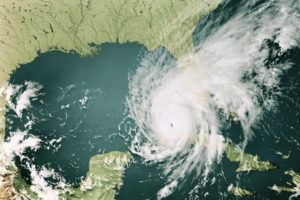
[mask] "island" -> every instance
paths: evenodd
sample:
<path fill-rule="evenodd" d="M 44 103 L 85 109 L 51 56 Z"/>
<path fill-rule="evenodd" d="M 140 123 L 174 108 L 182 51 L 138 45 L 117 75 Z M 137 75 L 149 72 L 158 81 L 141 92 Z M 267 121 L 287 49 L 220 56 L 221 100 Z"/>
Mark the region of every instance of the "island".
<path fill-rule="evenodd" d="M 50 51 L 57 50 L 68 53 L 76 53 L 82 56 L 90 56 L 101 54 L 100 44 L 117 42 L 121 43 L 132 42 L 137 42 L 145 46 L 149 50 L 153 50 L 163 46 L 169 50 L 175 58 L 179 58 L 194 52 L 192 35 L 199 21 L 208 14 L 218 7 L 222 0 L 208 0 L 204 1 L 194 0 L 154 0 L 150 1 L 118 0 L 107 1 L 103 0 L 60 0 L 50 1 L 30 0 L 24 1 L 20 0 L 0 1 L 0 111 L 0 182 L 0 198 L 5 200 L 20 197 L 24 199 L 33 199 L 40 198 L 22 178 L 10 156 L 3 151 L 3 147 L 5 132 L 5 116 L 7 100 L 3 92 L 8 86 L 10 75 L 23 64 L 31 62 L 40 54 Z M 114 199 L 115 190 L 112 185 L 109 190 L 104 190 L 100 185 L 100 181 L 90 177 L 94 174 L 104 175 L 101 170 L 107 170 L 104 165 L 93 166 L 93 162 L 100 162 L 107 157 L 125 155 L 127 162 L 129 159 L 129 153 L 115 152 L 111 154 L 97 155 L 91 159 L 90 170 L 79 188 L 85 188 L 91 182 L 96 184 L 94 188 L 85 192 L 79 189 L 70 188 L 67 193 L 55 192 L 68 200 L 71 196 L 78 199 L 82 197 L 91 198 L 99 191 L 104 199 Z M 120 171 L 113 174 L 114 186 L 120 187 L 120 181 L 124 168 L 120 167 Z M 128 163 L 124 161 L 120 166 L 124 166 Z"/>
<path fill-rule="evenodd" d="M 291 170 L 287 171 L 283 174 L 291 176 L 292 180 L 291 182 L 287 182 L 288 185 L 290 185 L 290 187 L 285 187 L 281 186 L 273 185 L 271 189 L 278 192 L 279 193 L 283 192 L 287 192 L 294 193 L 295 198 L 296 197 L 300 195 L 300 173 L 298 172 L 292 171 L 294 170 Z"/>
<path fill-rule="evenodd" d="M 253 193 L 245 189 L 239 187 L 235 187 L 231 184 L 230 186 L 229 184 L 228 191 L 230 192 L 234 195 L 240 197 L 249 196 L 253 195 Z"/>

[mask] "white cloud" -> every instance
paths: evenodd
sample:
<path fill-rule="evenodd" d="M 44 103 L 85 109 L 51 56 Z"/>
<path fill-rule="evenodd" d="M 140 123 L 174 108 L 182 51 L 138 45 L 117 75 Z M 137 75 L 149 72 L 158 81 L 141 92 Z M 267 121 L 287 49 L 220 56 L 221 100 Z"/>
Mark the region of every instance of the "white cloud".
<path fill-rule="evenodd" d="M 8 105 L 11 109 L 15 111 L 17 115 L 18 115 L 21 119 L 23 110 L 26 109 L 31 106 L 31 100 L 35 98 L 39 95 L 38 93 L 42 88 L 42 86 L 35 82 L 26 81 L 23 85 L 14 85 L 10 84 L 4 92 L 3 90 L 3 94 L 5 94 Z M 15 95 L 16 97 L 16 104 L 12 103 L 12 99 Z M 20 92 L 23 87 L 27 88 L 21 94 Z"/>

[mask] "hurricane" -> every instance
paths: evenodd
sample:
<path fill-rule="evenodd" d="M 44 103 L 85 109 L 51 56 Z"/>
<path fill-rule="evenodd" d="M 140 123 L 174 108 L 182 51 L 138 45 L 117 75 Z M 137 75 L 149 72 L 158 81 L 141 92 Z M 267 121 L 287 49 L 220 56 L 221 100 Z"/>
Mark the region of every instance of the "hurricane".
<path fill-rule="evenodd" d="M 266 111 L 276 111 L 277 99 L 281 94 L 280 81 L 282 75 L 294 65 L 287 59 L 280 59 L 300 44 L 300 24 L 300 2 L 296 0 L 279 0 L 269 1 L 251 0 L 249 1 L 240 1 L 236 9 L 230 7 L 231 1 L 224 1 L 216 11 L 202 20 L 198 26 L 199 31 L 194 37 L 195 52 L 176 59 L 163 47 L 157 50 L 141 55 L 139 69 L 129 75 L 129 94 L 126 101 L 127 111 L 126 118 L 133 121 L 129 134 L 131 138 L 131 152 L 143 158 L 144 162 L 148 164 L 158 164 L 163 170 L 163 176 L 167 177 L 167 184 L 156 193 L 159 199 L 170 195 L 185 179 L 186 175 L 195 172 L 197 176 L 201 177 L 203 186 L 207 183 L 207 176 L 217 164 L 221 162 L 225 142 L 230 141 L 230 135 L 223 134 L 233 121 L 240 123 L 243 131 L 242 141 L 238 144 L 243 150 L 255 135 L 252 127 L 258 123 Z"/>

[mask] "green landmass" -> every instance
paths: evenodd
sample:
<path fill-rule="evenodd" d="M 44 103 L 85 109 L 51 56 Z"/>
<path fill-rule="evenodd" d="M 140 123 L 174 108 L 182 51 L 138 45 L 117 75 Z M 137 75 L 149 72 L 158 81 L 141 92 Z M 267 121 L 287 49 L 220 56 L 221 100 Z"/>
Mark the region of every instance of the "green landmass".
<path fill-rule="evenodd" d="M 0 1 L 0 22 L 1 26 L 0 33 L 0 87 L 6 84 L 10 74 L 21 64 L 30 62 L 37 57 L 38 52 L 42 53 L 53 50 L 59 50 L 65 52 L 75 52 L 83 56 L 93 55 L 101 49 L 98 45 L 105 43 L 118 41 L 120 43 L 133 42 L 137 42 L 146 46 L 149 50 L 153 50 L 161 46 L 165 46 L 174 56 L 178 58 L 190 53 L 194 53 L 192 35 L 199 20 L 208 14 L 220 4 L 222 0 L 159 0 L 143 1 L 129 0 L 125 1 L 121 0 L 113 0 L 109 1 L 101 0 L 59 0 L 51 1 L 29 0 Z"/>
<path fill-rule="evenodd" d="M 130 163 L 131 157 L 129 152 L 122 152 L 115 151 L 105 154 L 99 154 L 94 156 L 90 159 L 89 166 L 89 170 L 84 180 L 80 183 L 80 187 L 76 188 L 70 187 L 65 188 L 61 190 L 52 190 L 59 195 L 60 200 L 74 200 L 78 199 L 91 200 L 111 200 L 115 199 L 115 195 L 120 188 L 123 182 L 122 179 L 125 169 Z M 9 166 L 7 170 L 8 173 L 3 177 L 7 180 L 1 180 L 4 185 L 0 191 L 0 200 L 8 200 L 21 198 L 22 199 L 31 200 L 42 199 L 38 194 L 32 190 L 30 185 L 25 182 L 20 173 L 15 167 Z"/>
<path fill-rule="evenodd" d="M 30 189 L 30 185 L 29 185 L 25 182 L 17 168 L 11 165 L 12 166 L 7 166 L 6 174 L 2 175 L 2 176 L 0 192 L 0 198 L 1 200 L 22 199 L 27 200 L 39 199 L 38 195 Z"/>
<path fill-rule="evenodd" d="M 64 190 L 61 194 L 59 199 L 68 200 L 84 199 L 85 200 L 110 200 L 115 199 L 116 192 L 116 187 L 118 191 L 123 183 L 122 178 L 125 167 L 128 166 L 131 160 L 131 156 L 129 152 L 125 153 L 116 151 L 105 154 L 100 154 L 95 156 L 90 159 L 89 170 L 84 180 L 80 184 L 80 188 L 68 188 Z"/>
<path fill-rule="evenodd" d="M 250 171 L 266 171 L 274 169 L 278 168 L 277 167 L 273 165 L 268 161 L 262 161 L 259 157 L 259 156 L 246 153 L 236 144 L 235 145 L 232 141 L 228 140 L 229 141 L 220 141 L 221 147 L 223 150 L 227 158 L 232 162 L 238 162 L 240 163 L 240 167 L 235 171 L 237 172 Z M 208 148 L 210 148 L 210 140 L 215 140 L 217 139 L 212 137 L 208 134 L 205 134 L 200 138 L 205 141 L 202 143 Z M 197 142 L 199 138 L 198 134 L 191 134 L 191 137 L 189 138 L 189 142 L 193 144 Z"/>
<path fill-rule="evenodd" d="M 277 167 L 273 165 L 268 161 L 262 161 L 256 154 L 255 156 L 244 152 L 239 146 L 235 144 L 230 140 L 225 142 L 224 143 L 224 147 L 223 147 L 227 158 L 232 162 L 238 162 L 240 163 L 240 167 L 236 170 L 236 172 L 249 171 L 266 171 L 274 169 L 278 168 Z M 231 111 L 229 113 L 229 117 L 232 119 L 235 124 L 239 124 L 240 123 L 236 116 L 236 113 L 235 113 Z M 268 135 L 268 133 L 263 125 L 264 130 Z"/>
<path fill-rule="evenodd" d="M 37 194 L 30 189 L 30 185 L 27 184 L 22 177 L 20 172 L 15 169 L 16 177 L 15 175 L 14 182 L 14 187 L 19 194 L 25 199 L 39 199 Z"/>
<path fill-rule="evenodd" d="M 10 76 L 20 65 L 33 61 L 40 54 L 48 51 L 57 50 L 68 53 L 77 53 L 82 56 L 92 56 L 100 51 L 100 44 L 119 41 L 119 43 L 136 42 L 142 44 L 150 50 L 165 46 L 175 57 L 179 58 L 194 51 L 192 40 L 192 34 L 199 20 L 208 14 L 220 4 L 222 0 L 163 0 L 142 1 L 130 0 L 113 0 L 109 1 L 101 0 L 57 0 L 51 1 L 29 0 L 13 0 L 9 1 L 0 1 L 0 146 L 4 143 L 5 129 L 5 108 L 7 103 L 2 92 L 7 87 Z M 16 194 L 25 191 L 30 195 L 29 189 L 16 171 L 3 170 L 0 174 L 1 179 L 5 184 L 0 185 L 0 199 L 14 199 Z M 80 193 L 78 189 L 70 190 L 79 199 L 80 195 L 93 196 L 93 191 L 102 191 L 102 195 L 108 195 L 107 198 L 114 196 L 113 188 L 104 194 L 99 185 L 89 192 Z M 5 152 L 0 151 L 1 168 L 13 165 L 9 157 Z M 96 184 L 101 182 L 94 180 Z"/>
<path fill-rule="evenodd" d="M 288 159 L 290 157 L 291 153 L 291 151 L 288 151 L 290 152 L 286 155 L 282 155 L 282 159 Z"/>
<path fill-rule="evenodd" d="M 30 62 L 36 58 L 38 54 L 53 50 L 59 50 L 65 52 L 75 52 L 82 56 L 91 56 L 99 52 L 101 43 L 116 42 L 122 43 L 131 42 L 137 42 L 144 45 L 151 51 L 164 45 L 175 57 L 180 58 L 190 53 L 194 53 L 192 41 L 192 35 L 199 20 L 208 14 L 220 4 L 221 0 L 211 0 L 203 1 L 195 0 L 185 1 L 177 0 L 129 1 L 115 0 L 110 1 L 98 0 L 70 0 L 50 1 L 26 0 L 0 1 L 0 88 L 6 87 L 11 73 L 22 64 Z M 109 156 L 113 161 L 110 167 L 103 162 L 106 155 L 98 155 L 92 158 L 90 164 L 90 170 L 79 188 L 69 188 L 61 193 L 61 197 L 67 199 L 114 199 L 116 192 L 115 187 L 120 188 L 123 170 L 112 170 L 122 152 L 113 152 Z M 240 162 L 241 166 L 236 171 L 246 171 L 253 170 L 264 171 L 277 168 L 268 162 L 260 161 L 258 157 L 245 153 L 235 145 L 229 144 L 224 144 L 225 153 L 228 159 L 233 162 Z M 34 199 L 36 194 L 32 193 L 18 172 L 16 170 L 14 186 L 17 192 L 28 195 Z M 5 111 L 6 101 L 0 90 L 0 133 L 2 142 L 5 132 Z M 128 162 L 123 161 L 120 165 L 124 167 Z M 105 179 L 97 179 L 97 177 L 105 177 Z M 128 158 L 129 153 L 123 155 Z M 95 163 L 99 164 L 97 169 Z"/>
<path fill-rule="evenodd" d="M 247 153 L 244 153 L 242 149 L 240 149 L 237 145 L 233 145 L 233 144 L 228 143 L 226 144 L 225 145 L 225 152 L 226 156 L 230 161 L 235 162 L 240 162 L 240 166 L 237 170 L 236 168 L 236 172 L 249 171 L 255 170 L 258 171 L 266 171 L 274 169 L 276 169 L 276 166 L 272 165 L 270 162 L 266 161 L 261 161 L 259 157 L 257 155 L 255 156 L 252 155 Z"/>
<path fill-rule="evenodd" d="M 253 193 L 245 189 L 243 189 L 239 187 L 233 187 L 233 185 L 231 185 L 228 187 L 228 191 L 235 195 L 236 196 L 240 197 L 249 196 L 253 195 Z"/>
<path fill-rule="evenodd" d="M 300 195 L 300 173 L 298 172 L 292 171 L 294 170 L 288 170 L 290 171 L 286 171 L 285 174 L 290 176 L 292 177 L 292 181 L 291 182 L 287 182 L 288 185 L 290 185 L 290 187 L 283 187 L 275 185 L 270 189 L 277 191 L 279 193 L 283 192 L 299 193 Z"/>

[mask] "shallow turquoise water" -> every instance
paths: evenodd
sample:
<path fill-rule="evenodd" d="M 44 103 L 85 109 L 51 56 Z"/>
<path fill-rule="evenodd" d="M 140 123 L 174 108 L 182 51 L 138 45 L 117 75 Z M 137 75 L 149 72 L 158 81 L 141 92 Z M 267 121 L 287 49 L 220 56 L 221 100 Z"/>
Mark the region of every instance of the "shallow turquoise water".
<path fill-rule="evenodd" d="M 103 45 L 100 54 L 91 58 L 82 58 L 77 55 L 61 53 L 56 51 L 47 53 L 41 55 L 31 63 L 23 66 L 14 73 L 11 78 L 11 84 L 22 84 L 27 80 L 36 82 L 44 87 L 41 91 L 44 95 L 39 96 L 37 101 L 34 101 L 32 107 L 28 111 L 24 111 L 22 120 L 15 119 L 13 126 L 9 131 L 20 129 L 25 129 L 24 126 L 29 120 L 25 118 L 27 117 L 36 121 L 29 133 L 39 136 L 43 141 L 42 146 L 37 152 L 26 152 L 30 159 L 34 157 L 33 163 L 39 166 L 44 165 L 48 165 L 55 169 L 66 178 L 67 182 L 72 183 L 78 183 L 82 177 L 86 174 L 90 157 L 99 153 L 106 153 L 114 150 L 127 151 L 128 149 L 124 142 L 123 138 L 118 135 L 118 126 L 123 118 L 124 106 L 125 98 L 128 92 L 128 73 L 132 72 L 137 67 L 139 54 L 144 51 L 144 47 L 140 45 L 131 43 L 132 44 L 107 44 Z M 62 138 L 61 142 L 53 142 L 54 146 L 49 150 L 47 149 L 50 140 Z M 23 165 L 26 161 L 18 161 L 18 166 L 22 168 L 24 176 L 26 176 L 26 169 Z M 7 113 L 8 118 L 13 117 L 14 112 Z M 62 146 L 56 151 L 54 147 Z"/>
<path fill-rule="evenodd" d="M 30 159 L 21 160 L 17 156 L 16 163 L 25 179 L 30 183 L 29 171 L 26 166 L 27 161 L 36 165 L 38 169 L 44 166 L 55 169 L 67 182 L 76 186 L 88 170 L 88 163 L 91 156 L 100 153 L 106 153 L 114 150 L 129 151 L 130 139 L 127 135 L 126 127 L 119 126 L 124 117 L 125 107 L 125 98 L 128 93 L 128 74 L 135 71 L 139 62 L 139 57 L 147 51 L 143 46 L 133 43 L 128 44 L 106 44 L 102 46 L 101 54 L 92 58 L 82 58 L 77 55 L 63 53 L 55 51 L 40 55 L 36 60 L 23 66 L 12 75 L 10 83 L 15 84 L 22 84 L 26 81 L 34 81 L 44 86 L 37 100 L 32 102 L 32 107 L 23 113 L 22 119 L 18 119 L 12 109 L 7 114 L 7 118 L 13 121 L 13 126 L 8 126 L 7 131 L 13 131 L 18 129 L 25 130 L 24 125 L 32 118 L 35 122 L 30 132 L 42 139 L 41 148 L 36 151 L 27 150 L 24 155 Z M 265 129 L 258 126 L 255 131 L 257 137 L 247 145 L 247 152 L 258 155 L 264 160 L 268 160 L 278 166 L 278 171 L 242 173 L 237 177 L 235 171 L 239 164 L 229 162 L 224 155 L 221 165 L 215 166 L 215 170 L 210 174 L 209 179 L 216 178 L 218 183 L 198 190 L 196 194 L 203 196 L 206 192 L 210 193 L 210 199 L 218 198 L 221 194 L 214 192 L 217 188 L 219 192 L 227 190 L 228 185 L 234 182 L 238 178 L 241 185 L 246 188 L 257 192 L 253 198 L 258 199 L 278 198 L 277 194 L 267 188 L 272 184 L 284 185 L 290 178 L 282 176 L 283 172 L 291 168 L 297 170 L 300 162 L 295 149 L 289 160 L 282 160 L 281 156 L 274 154 L 275 150 L 287 153 L 292 150 L 290 144 L 284 139 L 277 144 L 273 134 L 268 135 L 264 132 L 266 128 L 271 133 L 277 130 L 287 137 L 298 137 L 295 133 L 299 128 L 299 122 L 297 117 L 299 108 L 298 104 L 287 104 L 285 98 L 279 99 L 280 104 L 278 112 L 274 113 L 266 112 L 265 118 L 260 125 L 264 125 Z M 166 180 L 162 175 L 162 170 L 156 165 L 145 165 L 139 157 L 133 155 L 136 161 L 125 171 L 124 183 L 116 199 L 155 199 L 157 191 L 163 187 Z M 201 182 L 201 177 L 195 177 L 193 173 L 188 175 L 179 189 L 167 199 L 182 199 L 188 196 L 190 191 Z M 283 79 L 283 85 L 288 84 L 292 80 L 297 90 L 286 90 L 286 96 L 293 96 L 297 102 L 299 93 L 297 76 L 299 72 L 294 67 Z M 232 124 L 232 127 L 222 133 L 238 143 L 242 140 L 243 133 L 239 124 Z M 56 186 L 57 180 L 49 178 L 48 182 Z M 55 141 L 51 147 L 50 140 L 62 138 L 61 141 Z M 282 193 L 280 198 L 288 198 L 288 193 Z M 223 193 L 224 197 L 231 198 L 231 194 Z M 295 126 L 295 130 L 290 130 L 290 126 Z M 87 100 L 83 103 L 85 96 Z"/>
<path fill-rule="evenodd" d="M 7 133 L 18 129 L 25 130 L 24 125 L 32 118 L 35 122 L 30 131 L 31 134 L 38 136 L 42 139 L 41 148 L 36 151 L 26 150 L 25 155 L 29 158 L 21 161 L 19 157 L 16 158 L 16 163 L 25 179 L 30 182 L 29 173 L 25 163 L 29 162 L 36 165 L 38 169 L 43 165 L 52 168 L 70 183 L 77 185 L 88 170 L 88 163 L 91 156 L 100 153 L 106 153 L 114 150 L 125 151 L 129 150 L 130 139 L 127 135 L 126 127 L 118 127 L 124 117 L 125 108 L 124 101 L 128 91 L 128 73 L 134 73 L 137 68 L 140 56 L 147 51 L 143 46 L 135 43 L 126 44 L 103 44 L 99 56 L 83 58 L 75 54 L 67 54 L 55 51 L 41 55 L 31 63 L 24 65 L 13 74 L 10 81 L 11 84 L 22 84 L 26 81 L 35 81 L 42 85 L 41 95 L 32 103 L 32 107 L 23 113 L 23 119 L 18 119 L 12 110 L 7 112 Z M 277 170 L 266 172 L 235 173 L 238 163 L 229 162 L 224 155 L 221 165 L 217 165 L 214 170 L 209 176 L 210 181 L 216 177 L 216 183 L 192 191 L 194 187 L 202 182 L 201 177 L 197 177 L 192 173 L 187 175 L 181 186 L 167 199 L 182 199 L 198 195 L 203 197 L 209 191 L 208 199 L 218 199 L 222 194 L 222 199 L 234 199 L 233 195 L 227 193 L 227 186 L 239 180 L 240 186 L 256 192 L 250 199 L 288 199 L 289 193 L 278 194 L 268 188 L 274 184 L 284 186 L 289 177 L 283 176 L 283 172 L 290 169 L 300 170 L 299 147 L 287 141 L 293 139 L 300 141 L 299 133 L 300 129 L 299 115 L 300 89 L 299 75 L 300 53 L 299 48 L 290 51 L 276 58 L 271 58 L 268 62 L 272 62 L 277 59 L 290 60 L 296 64 L 288 73 L 282 76 L 282 82 L 280 86 L 283 90 L 283 95 L 278 98 L 278 110 L 270 112 L 266 111 L 262 120 L 254 129 L 255 137 L 247 146 L 246 151 L 253 154 L 258 154 L 262 160 L 268 160 L 278 166 Z M 144 165 L 140 157 L 133 155 L 136 161 L 125 172 L 124 183 L 116 199 L 128 199 L 156 199 L 156 192 L 164 186 L 166 179 L 162 174 L 162 170 L 156 165 Z M 230 19 L 230 15 L 238 9 L 238 1 L 232 1 L 232 5 L 227 5 L 231 9 L 219 8 L 199 24 L 194 34 L 194 44 L 199 43 L 217 27 L 221 24 Z M 243 141 L 243 133 L 239 124 L 232 124 L 229 129 L 224 128 L 223 134 L 237 143 Z M 275 151 L 279 151 L 287 155 L 291 150 L 291 157 L 287 160 L 283 160 Z M 205 23 L 210 20 L 216 22 L 215 26 L 207 28 Z M 55 186 L 57 179 L 50 179 L 48 181 Z M 282 138 L 278 144 L 274 136 Z M 270 45 L 276 46 L 275 42 L 271 40 Z M 220 15 L 225 16 L 218 21 Z M 13 124 L 9 125 L 11 119 Z"/>

